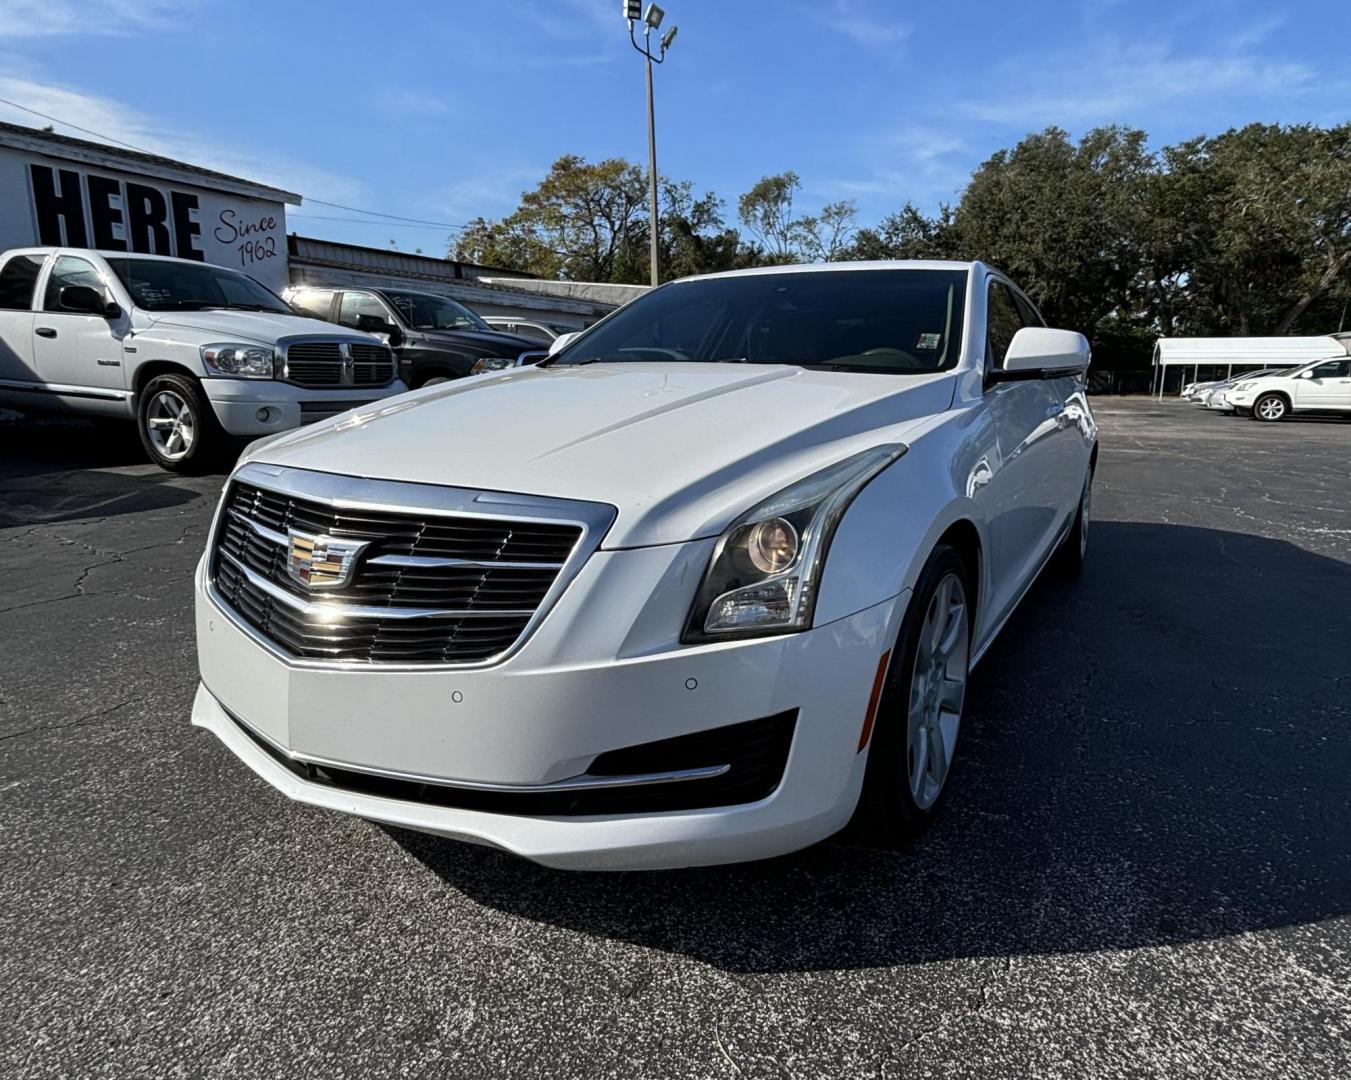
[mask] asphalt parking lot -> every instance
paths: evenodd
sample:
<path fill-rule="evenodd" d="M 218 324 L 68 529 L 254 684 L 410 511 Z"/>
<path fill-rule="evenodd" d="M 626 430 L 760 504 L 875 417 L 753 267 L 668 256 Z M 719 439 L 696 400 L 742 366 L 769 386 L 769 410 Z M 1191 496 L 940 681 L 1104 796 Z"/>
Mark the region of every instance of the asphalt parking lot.
<path fill-rule="evenodd" d="M 0 421 L 0 1075 L 8 1076 L 811 1077 L 1348 1077 L 1351 1060 L 1351 422 L 1260 424 L 1169 403 L 1097 401 L 1103 444 L 1089 566 L 1079 583 L 1041 582 L 978 671 L 949 804 L 941 821 L 912 851 L 886 853 L 837 841 L 770 863 L 680 873 L 580 876 L 545 870 L 488 849 L 457 845 L 289 805 L 187 720 L 196 677 L 189 582 L 222 477 L 178 479 L 143 463 L 132 433 L 75 423 Z"/>

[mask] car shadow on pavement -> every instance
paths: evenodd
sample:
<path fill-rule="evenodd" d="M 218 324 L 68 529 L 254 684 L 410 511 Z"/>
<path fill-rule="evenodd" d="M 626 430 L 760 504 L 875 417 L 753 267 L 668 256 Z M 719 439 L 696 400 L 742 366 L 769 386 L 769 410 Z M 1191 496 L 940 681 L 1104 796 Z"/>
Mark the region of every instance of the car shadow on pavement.
<path fill-rule="evenodd" d="M 197 492 L 184 488 L 180 477 L 151 465 L 139 441 L 133 424 L 113 421 L 93 422 L 78 419 L 26 417 L 0 420 L 0 529 L 118 515 L 181 505 L 199 497 Z M 134 474 L 110 471 L 128 466 L 144 466 Z"/>
<path fill-rule="evenodd" d="M 679 953 L 735 973 L 838 969 L 1162 945 L 1300 924 L 1351 913 L 1351 617 L 1351 566 L 1276 540 L 1200 528 L 1124 522 L 1097 522 L 1089 566 L 1075 584 L 1048 577 L 1038 584 L 975 675 L 966 730 L 947 803 L 931 831 L 907 851 L 873 850 L 836 839 L 795 855 L 760 863 L 673 872 L 590 875 L 551 871 L 503 853 L 394 829 L 388 834 L 453 888 L 491 908 L 575 931 Z"/>

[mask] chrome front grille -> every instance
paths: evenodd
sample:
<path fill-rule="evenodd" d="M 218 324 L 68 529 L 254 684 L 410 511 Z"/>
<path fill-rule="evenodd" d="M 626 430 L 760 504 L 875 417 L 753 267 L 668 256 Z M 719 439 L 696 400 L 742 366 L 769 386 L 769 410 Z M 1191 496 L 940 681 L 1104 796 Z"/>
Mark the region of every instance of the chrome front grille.
<path fill-rule="evenodd" d="M 340 388 L 354 386 L 384 386 L 395 378 L 395 363 L 391 350 L 382 345 L 364 342 L 349 342 L 330 339 L 292 341 L 283 345 L 285 360 L 285 379 L 294 384 L 310 388 Z"/>
<path fill-rule="evenodd" d="M 468 513 L 392 505 L 382 497 L 366 505 L 269 488 L 250 482 L 258 467 L 246 466 L 229 485 L 221 511 L 211 559 L 212 585 L 218 601 L 277 652 L 298 660 L 418 664 L 469 664 L 486 662 L 507 652 L 524 637 L 595 544 L 613 514 L 607 507 L 575 520 L 490 515 L 473 504 L 476 493 L 277 470 L 338 492 L 344 483 L 379 494 L 387 487 L 420 497 L 435 491 L 457 494 Z M 336 573 L 336 551 L 358 552 Z"/>

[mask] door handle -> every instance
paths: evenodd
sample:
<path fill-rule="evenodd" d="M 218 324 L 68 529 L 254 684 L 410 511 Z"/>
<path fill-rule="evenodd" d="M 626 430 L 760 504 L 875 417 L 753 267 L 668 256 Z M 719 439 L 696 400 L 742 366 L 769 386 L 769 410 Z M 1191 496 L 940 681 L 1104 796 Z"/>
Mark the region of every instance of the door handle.
<path fill-rule="evenodd" d="M 54 328 L 46 327 L 37 327 L 34 331 L 36 335 L 46 338 L 57 338 L 57 332 Z"/>

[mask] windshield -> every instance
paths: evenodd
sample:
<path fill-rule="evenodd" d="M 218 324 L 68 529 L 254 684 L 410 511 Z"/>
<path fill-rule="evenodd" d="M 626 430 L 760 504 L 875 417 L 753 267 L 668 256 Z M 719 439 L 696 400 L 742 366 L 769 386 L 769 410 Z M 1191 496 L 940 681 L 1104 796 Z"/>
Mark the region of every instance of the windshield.
<path fill-rule="evenodd" d="M 462 330 L 466 329 L 493 330 L 481 318 L 466 307 L 450 299 L 426 294 L 384 292 L 385 297 L 398 311 L 411 327 L 421 330 Z"/>
<path fill-rule="evenodd" d="M 192 310 L 224 308 L 294 314 L 291 308 L 277 296 L 248 276 L 215 266 L 175 261 L 111 257 L 107 262 L 127 290 L 136 306 L 149 311 Z"/>
<path fill-rule="evenodd" d="M 955 366 L 960 350 L 967 273 L 963 270 L 821 271 L 759 274 L 695 280 L 660 287 L 628 305 L 556 355 L 554 364 L 687 361 L 794 365 L 832 370 L 901 374 L 934 372 Z"/>

